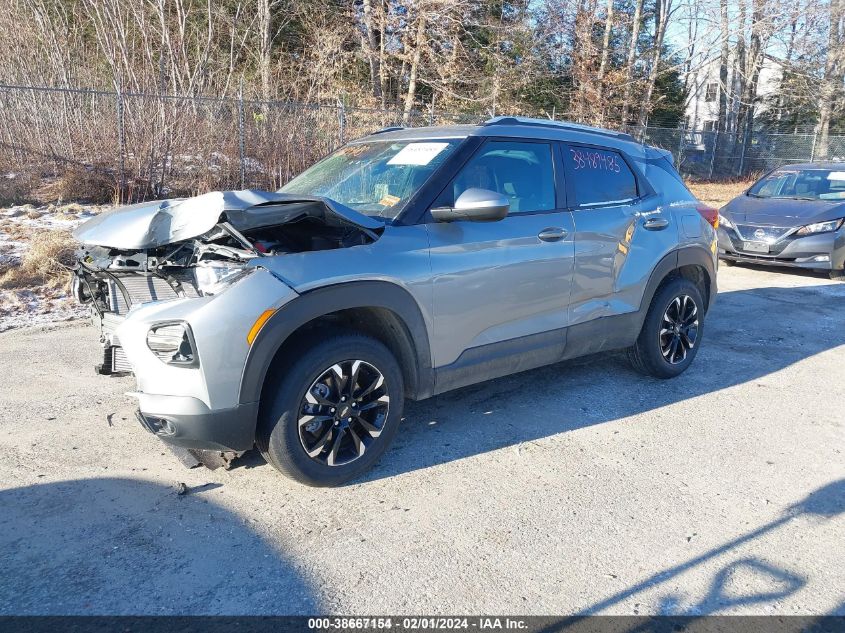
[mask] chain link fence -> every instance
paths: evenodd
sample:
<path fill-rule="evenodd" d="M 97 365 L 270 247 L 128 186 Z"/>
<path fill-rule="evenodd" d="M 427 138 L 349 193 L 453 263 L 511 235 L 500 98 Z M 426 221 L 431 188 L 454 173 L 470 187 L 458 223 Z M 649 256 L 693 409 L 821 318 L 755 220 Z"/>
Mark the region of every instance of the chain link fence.
<path fill-rule="evenodd" d="M 104 175 L 114 183 L 115 198 L 125 201 L 194 194 L 203 191 L 245 188 L 276 189 L 321 157 L 350 140 L 388 126 L 416 126 L 482 122 L 488 115 L 413 110 L 406 118 L 401 110 L 353 108 L 342 104 L 310 104 L 230 98 L 188 97 L 74 89 L 0 85 L 0 172 L 8 179 L 25 172 L 39 179 L 61 176 L 69 170 L 82 169 Z M 657 126 L 626 130 L 639 140 L 671 151 L 682 174 L 709 180 L 749 176 L 782 164 L 813 160 L 817 141 L 813 134 L 774 134 L 756 131 L 748 137 Z M 828 156 L 845 156 L 845 137 L 830 137 Z"/>
<path fill-rule="evenodd" d="M 726 180 L 742 178 L 753 178 L 781 165 L 815 161 L 819 158 L 819 139 L 815 133 L 784 134 L 755 129 L 749 134 L 722 133 L 714 131 L 699 131 L 674 128 L 647 127 L 643 130 L 629 129 L 630 133 L 647 144 L 657 146 L 671 151 L 679 171 L 686 177 L 708 180 Z M 845 136 L 830 136 L 828 140 L 827 160 L 840 160 L 845 158 Z"/>
<path fill-rule="evenodd" d="M 327 105 L 229 98 L 187 97 L 74 89 L 0 85 L 0 171 L 8 178 L 22 172 L 37 173 L 39 177 L 57 177 L 73 169 L 92 170 L 111 177 L 121 201 L 132 201 L 165 196 L 190 195 L 201 191 L 246 188 L 277 189 L 294 176 L 347 141 L 388 126 L 419 126 L 481 121 L 483 116 L 414 110 L 406 118 L 401 111 L 346 107 L 342 102 Z"/>

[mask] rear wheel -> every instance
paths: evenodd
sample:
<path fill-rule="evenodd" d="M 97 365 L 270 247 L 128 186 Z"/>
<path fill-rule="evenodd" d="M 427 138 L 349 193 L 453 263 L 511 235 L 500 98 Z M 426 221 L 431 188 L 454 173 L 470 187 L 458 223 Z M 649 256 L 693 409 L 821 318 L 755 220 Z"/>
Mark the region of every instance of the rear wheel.
<path fill-rule="evenodd" d="M 316 486 L 336 486 L 355 478 L 369 469 L 386 450 L 396 433 L 402 414 L 404 389 L 401 370 L 395 358 L 381 342 L 367 336 L 343 333 L 311 338 L 284 354 L 291 360 L 280 364 L 265 386 L 268 401 L 263 403 L 256 444 L 265 459 L 285 475 L 306 484 Z"/>
<path fill-rule="evenodd" d="M 649 308 L 640 334 L 636 342 L 628 351 L 629 359 L 636 370 L 647 375 L 665 379 L 675 377 L 687 369 L 692 362 L 699 349 L 703 328 L 704 302 L 700 291 L 696 285 L 687 279 L 678 277 L 667 281 L 656 293 Z"/>

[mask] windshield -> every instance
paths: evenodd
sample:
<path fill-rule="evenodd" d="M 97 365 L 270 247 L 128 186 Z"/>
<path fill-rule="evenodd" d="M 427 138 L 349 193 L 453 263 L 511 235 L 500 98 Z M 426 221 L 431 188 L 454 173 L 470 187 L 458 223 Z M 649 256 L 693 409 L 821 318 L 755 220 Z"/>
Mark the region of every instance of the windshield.
<path fill-rule="evenodd" d="M 841 171 L 826 169 L 796 169 L 782 168 L 771 173 L 756 183 L 748 192 L 749 196 L 764 198 L 782 198 L 816 200 L 845 200 L 845 171 Z"/>
<path fill-rule="evenodd" d="M 366 215 L 392 219 L 398 215 L 409 200 L 458 145 L 460 141 L 454 139 L 427 141 L 383 141 L 356 143 L 348 145 L 311 167 L 285 185 L 279 192 L 320 196 L 326 197 L 352 208 Z"/>

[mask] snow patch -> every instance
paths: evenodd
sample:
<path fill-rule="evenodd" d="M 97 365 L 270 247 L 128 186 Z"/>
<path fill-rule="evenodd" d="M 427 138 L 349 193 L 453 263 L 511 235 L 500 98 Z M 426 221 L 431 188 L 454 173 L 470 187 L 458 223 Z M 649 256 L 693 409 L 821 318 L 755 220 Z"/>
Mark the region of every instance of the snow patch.
<path fill-rule="evenodd" d="M 0 271 L 20 266 L 30 247 L 30 240 L 41 232 L 58 230 L 70 232 L 83 222 L 108 207 L 85 206 L 70 204 L 61 206 L 51 205 L 39 207 L 31 205 L 21 205 L 0 209 Z M 0 289 L 0 332 L 17 328 L 88 317 L 89 307 L 78 305 L 74 299 L 67 294 L 68 284 L 64 284 L 59 289 L 45 285 L 26 288 Z"/>

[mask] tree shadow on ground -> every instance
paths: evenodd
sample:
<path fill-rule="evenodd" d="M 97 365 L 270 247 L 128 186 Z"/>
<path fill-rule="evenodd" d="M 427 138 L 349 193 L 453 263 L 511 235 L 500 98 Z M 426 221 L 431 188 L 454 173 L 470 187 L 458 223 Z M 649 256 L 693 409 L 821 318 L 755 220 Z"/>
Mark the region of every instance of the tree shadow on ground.
<path fill-rule="evenodd" d="M 807 579 L 799 574 L 751 557 L 742 557 L 727 564 L 716 573 L 705 596 L 690 605 L 681 607 L 682 597 L 670 593 L 662 596 L 658 610 L 659 615 L 701 616 L 742 606 L 765 604 L 788 597 L 806 585 Z M 544 630 L 555 631 L 578 624 L 586 617 L 604 612 L 643 592 L 666 586 L 681 575 L 720 557 L 729 556 L 741 546 L 775 531 L 794 519 L 800 517 L 824 521 L 845 514 L 845 478 L 833 482 L 813 492 L 802 501 L 786 510 L 782 516 L 750 532 L 711 549 L 683 563 L 667 568 L 615 594 L 586 607 L 580 614 L 560 620 Z M 741 593 L 730 586 L 732 577 L 743 572 L 747 578 L 756 575 L 758 590 Z"/>
<path fill-rule="evenodd" d="M 137 480 L 102 478 L 35 485 L 0 491 L 0 614 L 13 615 L 121 614 L 148 615 L 187 614 L 294 614 L 317 612 L 318 606 L 309 586 L 280 552 L 243 523 L 243 519 L 209 500 L 213 487 L 200 488 L 180 496 L 175 489 Z"/>

